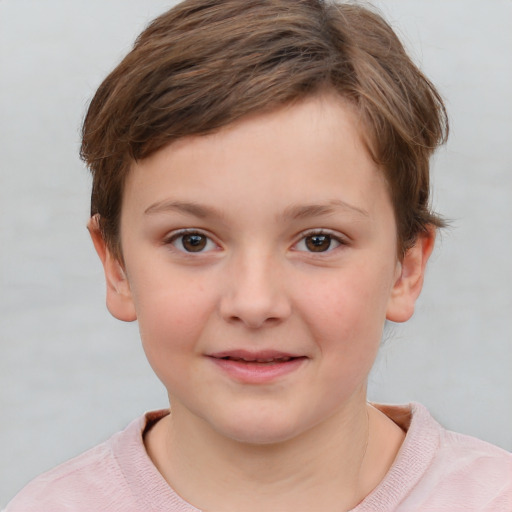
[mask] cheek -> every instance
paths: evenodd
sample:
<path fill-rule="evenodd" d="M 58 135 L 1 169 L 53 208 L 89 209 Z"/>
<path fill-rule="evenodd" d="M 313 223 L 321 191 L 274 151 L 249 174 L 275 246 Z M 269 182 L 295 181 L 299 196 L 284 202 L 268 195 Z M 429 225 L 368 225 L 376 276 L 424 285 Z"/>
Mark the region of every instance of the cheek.
<path fill-rule="evenodd" d="M 200 342 L 209 319 L 215 307 L 215 298 L 205 285 L 193 279 L 182 279 L 178 276 L 172 276 L 164 279 L 160 273 L 159 279 L 154 279 L 152 275 L 147 275 L 143 287 L 134 287 L 134 300 L 137 312 L 140 332 L 143 346 L 149 361 L 155 372 L 161 377 L 160 366 L 163 372 L 168 365 L 179 367 L 179 363 L 173 364 L 174 361 L 178 362 L 182 356 L 200 351 Z"/>
<path fill-rule="evenodd" d="M 320 288 L 310 292 L 310 300 L 304 303 L 302 310 L 307 313 L 302 317 L 306 324 L 304 328 L 308 331 L 316 346 L 318 360 L 324 387 L 329 390 L 327 406 L 332 407 L 345 402 L 355 393 L 363 389 L 378 352 L 385 320 L 381 305 L 375 305 L 375 297 L 357 286 L 350 286 L 347 281 L 339 281 L 337 287 L 328 291 Z"/>
<path fill-rule="evenodd" d="M 369 353 L 375 353 L 379 345 L 384 324 L 389 293 L 388 279 L 383 279 L 381 273 L 367 270 L 363 266 L 353 272 L 328 273 L 323 278 L 312 280 L 307 287 L 307 293 L 303 294 L 301 302 L 298 306 L 309 329 L 314 335 L 321 352 L 331 350 L 342 357 L 349 357 L 353 360 L 362 358 L 366 359 Z"/>

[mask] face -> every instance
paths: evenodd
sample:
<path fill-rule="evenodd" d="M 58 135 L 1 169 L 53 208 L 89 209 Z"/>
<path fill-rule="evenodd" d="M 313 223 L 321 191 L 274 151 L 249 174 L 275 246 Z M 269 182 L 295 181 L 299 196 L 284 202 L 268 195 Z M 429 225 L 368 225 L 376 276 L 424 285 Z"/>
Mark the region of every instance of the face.
<path fill-rule="evenodd" d="M 107 254 L 102 255 L 109 282 L 108 305 L 114 315 L 124 320 L 138 319 L 143 343 L 150 364 L 169 392 L 173 414 L 199 423 L 224 436 L 246 442 L 265 443 L 288 440 L 364 402 L 366 379 L 376 354 L 386 318 L 398 321 L 408 318 L 415 296 L 407 282 L 411 272 L 404 275 L 404 262 L 397 261 L 396 224 L 384 177 L 363 147 L 357 115 L 339 98 L 322 95 L 271 113 L 247 118 L 211 135 L 185 138 L 134 164 L 126 183 L 120 228 L 124 270 Z"/>

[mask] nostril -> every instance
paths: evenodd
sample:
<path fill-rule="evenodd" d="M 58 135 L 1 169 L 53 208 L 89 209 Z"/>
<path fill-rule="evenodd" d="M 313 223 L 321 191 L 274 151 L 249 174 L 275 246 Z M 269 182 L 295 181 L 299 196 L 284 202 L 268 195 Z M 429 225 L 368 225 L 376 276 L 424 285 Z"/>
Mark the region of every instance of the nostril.
<path fill-rule="evenodd" d="M 244 315 L 246 316 L 239 316 L 233 315 L 227 320 L 231 323 L 237 323 L 244 324 L 247 328 L 252 329 L 258 329 L 265 326 L 271 326 L 276 325 L 283 321 L 283 318 L 275 317 L 267 317 L 263 316 L 259 317 Z"/>

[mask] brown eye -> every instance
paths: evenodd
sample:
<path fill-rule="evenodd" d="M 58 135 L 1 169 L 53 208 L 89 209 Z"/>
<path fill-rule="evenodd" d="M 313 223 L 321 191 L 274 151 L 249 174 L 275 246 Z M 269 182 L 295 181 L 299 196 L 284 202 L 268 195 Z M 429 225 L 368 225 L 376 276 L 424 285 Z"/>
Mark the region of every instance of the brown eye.
<path fill-rule="evenodd" d="M 207 235 L 199 231 L 191 230 L 183 230 L 173 233 L 168 239 L 164 241 L 165 243 L 173 246 L 179 252 L 191 254 L 207 253 L 219 249 L 219 246 Z"/>
<path fill-rule="evenodd" d="M 323 234 L 318 234 L 314 235 L 310 235 L 305 238 L 305 245 L 308 250 L 312 252 L 322 252 L 326 251 L 330 249 L 332 240 L 331 236 Z"/>
<path fill-rule="evenodd" d="M 190 252 L 199 252 L 205 249 L 208 241 L 207 237 L 201 234 L 197 233 L 187 234 L 180 237 L 182 246 L 185 251 Z"/>

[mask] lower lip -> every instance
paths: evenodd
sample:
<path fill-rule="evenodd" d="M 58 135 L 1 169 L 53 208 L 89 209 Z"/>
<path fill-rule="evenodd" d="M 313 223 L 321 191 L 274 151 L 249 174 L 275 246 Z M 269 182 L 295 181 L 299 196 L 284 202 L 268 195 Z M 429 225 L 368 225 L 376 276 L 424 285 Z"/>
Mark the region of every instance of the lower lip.
<path fill-rule="evenodd" d="M 306 357 L 293 358 L 287 361 L 266 363 L 249 362 L 234 360 L 210 357 L 211 361 L 232 378 L 242 383 L 253 384 L 261 384 L 268 383 L 285 376 L 295 371 L 305 363 Z"/>

